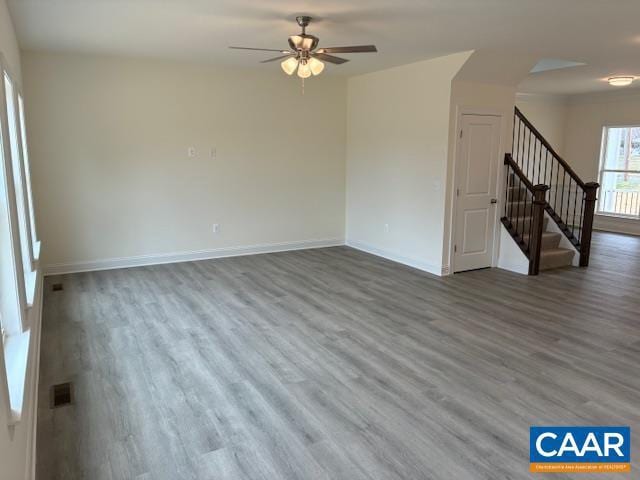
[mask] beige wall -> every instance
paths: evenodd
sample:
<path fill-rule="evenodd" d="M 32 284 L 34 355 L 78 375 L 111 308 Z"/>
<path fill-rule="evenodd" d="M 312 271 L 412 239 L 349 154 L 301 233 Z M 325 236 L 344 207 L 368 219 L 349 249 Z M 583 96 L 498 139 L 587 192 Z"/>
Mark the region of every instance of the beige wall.
<path fill-rule="evenodd" d="M 452 79 L 471 53 L 466 52 L 350 78 L 348 84 L 347 219 L 347 241 L 354 246 L 439 274 L 442 266 L 451 84 Z"/>
<path fill-rule="evenodd" d="M 568 112 L 565 145 L 567 159 L 585 181 L 597 181 L 603 128 L 607 125 L 640 125 L 640 90 L 627 90 L 601 94 L 570 96 Z"/>
<path fill-rule="evenodd" d="M 516 105 L 551 145 L 558 154 L 564 157 L 565 151 L 565 140 L 568 115 L 568 101 L 566 97 L 545 95 L 519 94 L 516 100 Z"/>
<path fill-rule="evenodd" d="M 34 191 L 45 265 L 73 265 L 110 259 L 169 254 L 233 247 L 344 238 L 346 79 L 328 75 L 308 80 L 303 97 L 298 79 L 285 77 L 277 68 L 218 70 L 212 67 L 147 60 L 75 55 L 24 53 L 23 58 L 28 129 L 30 134 Z M 221 226 L 217 236 L 211 231 L 214 222 Z M 196 148 L 196 157 L 187 156 L 188 147 Z"/>
<path fill-rule="evenodd" d="M 586 181 L 598 181 L 599 167 L 603 127 L 609 125 L 640 125 L 640 90 L 628 89 L 600 94 L 582 95 L 570 97 L 567 122 L 566 147 L 567 158 L 578 174 Z M 597 229 L 640 235 L 640 220 L 634 219 L 620 219 L 597 215 L 593 225 Z"/>

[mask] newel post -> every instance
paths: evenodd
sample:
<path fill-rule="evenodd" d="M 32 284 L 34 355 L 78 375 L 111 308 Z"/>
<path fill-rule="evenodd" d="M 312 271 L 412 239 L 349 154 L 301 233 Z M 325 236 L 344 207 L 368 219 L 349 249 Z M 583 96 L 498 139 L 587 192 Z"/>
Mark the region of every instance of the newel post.
<path fill-rule="evenodd" d="M 543 227 L 544 227 L 544 218 L 546 202 L 546 193 L 550 188 L 546 185 L 540 184 L 533 187 L 533 194 L 532 225 L 530 235 L 529 275 L 537 275 L 539 272 L 541 251 Z"/>
<path fill-rule="evenodd" d="M 580 240 L 580 253 L 579 264 L 582 268 L 588 266 L 589 262 L 593 225 L 597 195 L 597 191 L 600 185 L 595 182 L 590 182 L 585 184 L 584 188 L 585 194 L 584 207 L 584 211 L 582 223 L 582 230 Z"/>

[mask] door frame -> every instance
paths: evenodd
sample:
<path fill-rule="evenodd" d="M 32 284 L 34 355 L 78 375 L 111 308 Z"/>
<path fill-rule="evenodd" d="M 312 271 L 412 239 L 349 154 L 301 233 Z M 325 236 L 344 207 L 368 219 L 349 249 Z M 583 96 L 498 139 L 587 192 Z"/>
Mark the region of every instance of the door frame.
<path fill-rule="evenodd" d="M 500 188 L 503 180 L 503 168 L 501 168 L 501 163 L 500 152 L 506 152 L 506 148 L 504 135 L 505 131 L 505 115 L 504 111 L 494 108 L 472 107 L 458 107 L 456 114 L 453 148 L 452 165 L 453 170 L 449 187 L 451 192 L 450 198 L 451 202 L 450 228 L 448 256 L 449 256 L 450 274 L 456 273 L 455 256 L 454 249 L 457 231 L 456 224 L 458 205 L 458 198 L 456 194 L 456 186 L 459 180 L 458 171 L 458 156 L 460 152 L 462 139 L 459 134 L 462 127 L 462 118 L 466 115 L 499 117 L 499 156 L 495 159 L 496 165 L 496 198 L 499 199 L 494 212 L 495 218 L 495 223 L 493 247 L 491 267 L 497 267 L 498 261 L 500 242 L 500 214 L 503 203 L 503 194 Z"/>

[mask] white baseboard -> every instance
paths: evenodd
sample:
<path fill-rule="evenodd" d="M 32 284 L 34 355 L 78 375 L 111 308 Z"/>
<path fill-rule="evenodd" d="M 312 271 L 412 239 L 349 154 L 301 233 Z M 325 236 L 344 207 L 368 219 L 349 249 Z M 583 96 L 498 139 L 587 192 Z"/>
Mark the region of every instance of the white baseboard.
<path fill-rule="evenodd" d="M 227 247 L 197 251 L 135 256 L 117 258 L 94 260 L 84 262 L 62 263 L 48 265 L 43 268 L 44 276 L 123 268 L 161 264 L 184 262 L 204 260 L 227 257 L 249 255 L 318 248 L 340 246 L 345 244 L 344 239 L 321 239 L 256 245 Z"/>
<path fill-rule="evenodd" d="M 594 220 L 594 229 L 604 231 L 634 235 L 640 235 L 640 219 L 614 217 L 606 215 L 595 215 Z"/>
<path fill-rule="evenodd" d="M 446 275 L 445 269 L 448 270 L 448 267 L 443 268 L 417 259 L 404 256 L 392 251 L 382 249 L 363 242 L 347 239 L 345 243 L 347 246 L 399 263 L 436 275 L 441 276 Z"/>

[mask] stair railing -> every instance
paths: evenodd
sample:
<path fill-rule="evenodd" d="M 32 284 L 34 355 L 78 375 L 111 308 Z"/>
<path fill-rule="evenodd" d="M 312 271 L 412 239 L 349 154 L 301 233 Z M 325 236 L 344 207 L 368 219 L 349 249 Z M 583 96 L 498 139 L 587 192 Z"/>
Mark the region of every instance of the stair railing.
<path fill-rule="evenodd" d="M 506 154 L 504 162 L 506 169 L 506 190 L 504 214 L 501 219 L 504 226 L 529 260 L 528 275 L 537 275 L 539 271 L 542 242 L 542 235 L 544 227 L 544 214 L 547 203 L 546 196 L 549 186 L 540 184 L 535 185 L 529 180 L 510 154 Z"/>
<path fill-rule="evenodd" d="M 600 184 L 593 182 L 584 183 L 571 167 L 553 148 L 516 106 L 513 133 L 512 157 L 531 184 L 548 186 L 549 192 L 546 198 L 545 210 L 578 252 L 580 266 L 588 266 L 597 192 Z"/>

